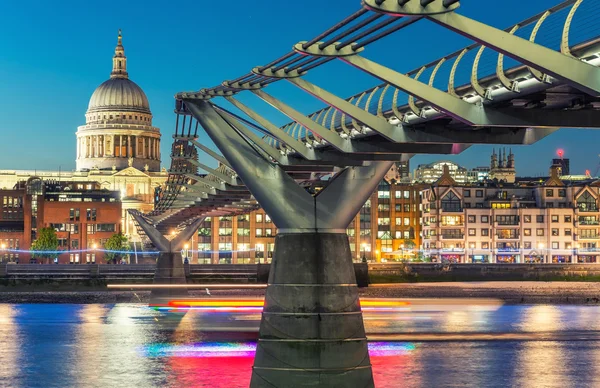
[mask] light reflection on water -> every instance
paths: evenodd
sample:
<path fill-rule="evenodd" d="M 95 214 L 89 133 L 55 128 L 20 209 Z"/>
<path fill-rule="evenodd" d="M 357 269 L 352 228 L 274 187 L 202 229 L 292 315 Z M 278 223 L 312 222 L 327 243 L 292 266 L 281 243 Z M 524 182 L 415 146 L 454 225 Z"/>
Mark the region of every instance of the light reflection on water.
<path fill-rule="evenodd" d="M 134 387 L 247 387 L 250 377 L 256 334 L 244 332 L 258 324 L 254 316 L 243 318 L 229 314 L 164 314 L 136 304 L 96 305 L 0 305 L 0 387 L 61 387 L 70 386 L 103 387 L 123 386 Z M 414 342 L 385 342 L 369 343 L 376 385 L 380 388 L 405 387 L 411 388 L 432 387 L 600 387 L 600 308 L 589 306 L 504 306 L 496 310 L 467 309 L 393 314 L 378 314 L 366 315 L 367 332 L 390 333 L 414 333 Z M 480 333 L 545 333 L 546 341 L 475 341 L 468 336 Z M 424 333 L 464 333 L 460 341 L 424 341 Z M 203 328 L 219 327 L 230 331 L 206 332 Z M 575 332 L 571 338 L 563 336 Z M 586 340 L 579 340 L 583 333 Z"/>

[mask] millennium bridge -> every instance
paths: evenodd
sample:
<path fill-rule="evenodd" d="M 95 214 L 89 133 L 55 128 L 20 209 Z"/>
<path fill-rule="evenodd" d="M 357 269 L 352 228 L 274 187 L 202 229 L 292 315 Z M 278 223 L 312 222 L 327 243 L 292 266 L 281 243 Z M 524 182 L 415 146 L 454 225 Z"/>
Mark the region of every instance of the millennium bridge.
<path fill-rule="evenodd" d="M 600 128 L 600 37 L 596 20 L 600 12 L 600 0 L 567 0 L 537 15 L 522 15 L 524 21 L 503 29 L 476 21 L 462 14 L 459 0 L 363 0 L 358 10 L 319 35 L 294 44 L 291 51 L 236 78 L 197 91 L 178 93 L 175 98 L 176 121 L 169 179 L 155 210 L 147 214 L 132 213 L 138 226 L 160 252 L 154 282 L 162 285 L 186 283 L 180 251 L 205 217 L 242 214 L 262 206 L 278 228 L 252 376 L 251 387 L 315 386 L 330 387 L 373 387 L 372 373 L 346 228 L 394 162 L 407 160 L 416 154 L 457 154 L 477 144 L 531 145 L 561 128 Z M 402 57 L 428 47 L 410 32 L 417 22 L 442 26 L 445 35 L 459 34 L 474 43 L 415 69 L 403 69 Z M 339 60 L 372 77 L 375 87 L 344 98 L 307 80 L 313 70 Z M 307 114 L 266 91 L 270 84 L 283 81 L 323 102 L 323 109 Z M 384 66 L 369 55 L 369 45 L 392 36 L 402 36 L 408 47 L 396 47 L 398 59 L 395 68 Z M 240 94 L 253 95 L 290 119 L 289 123 L 279 127 L 238 98 Z M 159 289 L 155 295 L 166 297 L 186 292 L 183 288 Z M 215 150 L 199 142 L 199 129 L 205 132 L 216 146 Z M 330 82 L 353 82 L 330 72 Z M 488 12 L 503 6 L 502 2 L 489 2 Z M 200 162 L 208 157 L 215 159 L 217 168 Z"/>

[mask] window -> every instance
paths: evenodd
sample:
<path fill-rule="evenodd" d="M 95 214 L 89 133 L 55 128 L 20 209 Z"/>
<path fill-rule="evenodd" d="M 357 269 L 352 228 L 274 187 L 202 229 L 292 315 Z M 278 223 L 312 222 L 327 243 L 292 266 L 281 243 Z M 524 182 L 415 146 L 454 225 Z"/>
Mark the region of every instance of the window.
<path fill-rule="evenodd" d="M 496 221 L 498 225 L 518 225 L 519 223 L 519 216 L 513 215 L 497 215 L 496 217 Z"/>
<path fill-rule="evenodd" d="M 527 242 L 524 242 L 524 249 L 531 249 L 531 244 L 533 244 L 529 241 L 525 241 Z"/>
<path fill-rule="evenodd" d="M 557 242 L 552 242 L 551 245 L 552 249 L 559 249 L 559 243 Z"/>
<path fill-rule="evenodd" d="M 237 230 L 237 235 L 240 236 L 250 236 L 250 228 L 242 228 L 238 227 Z"/>
<path fill-rule="evenodd" d="M 552 202 L 548 202 L 547 204 L 546 202 L 546 207 L 549 208 L 554 208 L 554 203 Z"/>
<path fill-rule="evenodd" d="M 557 228 L 552 228 L 551 231 L 551 235 L 554 236 L 559 236 L 559 229 Z"/>
<path fill-rule="evenodd" d="M 348 228 L 347 231 L 347 235 L 350 237 L 354 237 L 355 235 L 355 229 L 353 228 Z M 351 244 L 350 244 L 351 246 L 353 245 Z"/>
<path fill-rule="evenodd" d="M 519 236 L 518 229 L 498 229 L 497 231 L 496 229 L 496 234 L 497 238 L 502 239 L 515 239 L 519 238 Z"/>
<path fill-rule="evenodd" d="M 566 190 L 564 189 L 558 189 L 558 196 L 562 198 L 566 197 Z"/>
<path fill-rule="evenodd" d="M 404 226 L 409 226 L 410 224 L 410 218 L 406 217 L 404 217 L 403 221 Z"/>
<path fill-rule="evenodd" d="M 378 198 L 390 198 L 390 191 L 388 190 L 379 190 L 378 193 Z"/>
<path fill-rule="evenodd" d="M 86 212 L 86 217 L 87 221 L 96 221 L 96 209 L 87 209 Z"/>
<path fill-rule="evenodd" d="M 261 237 L 263 233 L 262 232 L 262 228 L 256 228 L 255 232 L 256 236 L 257 237 Z"/>
<path fill-rule="evenodd" d="M 482 198 L 483 196 L 483 190 L 476 190 L 476 197 L 478 198 Z"/>
<path fill-rule="evenodd" d="M 403 210 L 405 211 L 403 212 L 410 212 L 410 204 L 404 204 Z"/>
<path fill-rule="evenodd" d="M 572 218 L 571 215 L 565 215 L 564 218 L 564 222 L 566 223 L 570 223 L 572 222 Z"/>
<path fill-rule="evenodd" d="M 272 222 L 272 221 L 268 214 L 265 214 L 265 222 Z"/>
<path fill-rule="evenodd" d="M 441 218 L 441 222 L 442 226 L 456 226 L 463 225 L 463 221 L 462 216 L 442 216 Z M 409 224 L 404 224 L 407 225 Z"/>
<path fill-rule="evenodd" d="M 482 242 L 481 244 L 481 248 L 484 249 L 489 249 L 489 242 Z"/>
<path fill-rule="evenodd" d="M 542 228 L 537 228 L 536 231 L 536 236 L 544 236 L 544 229 Z"/>
<path fill-rule="evenodd" d="M 483 228 L 485 229 L 481 229 L 481 236 L 489 236 L 489 229 L 487 228 Z"/>
<path fill-rule="evenodd" d="M 531 223 L 531 215 L 524 215 L 523 218 L 524 219 L 524 223 Z"/>
<path fill-rule="evenodd" d="M 390 205 L 388 204 L 378 204 L 378 211 L 389 211 L 390 209 Z"/>
<path fill-rule="evenodd" d="M 409 199 L 410 197 L 410 192 L 408 190 L 404 190 L 403 193 L 403 198 L 405 199 Z"/>
<path fill-rule="evenodd" d="M 231 236 L 232 234 L 232 228 L 219 228 L 219 236 Z"/>
<path fill-rule="evenodd" d="M 471 236 L 476 236 L 476 229 L 473 228 L 471 229 L 472 228 L 468 229 L 468 235 Z"/>
<path fill-rule="evenodd" d="M 71 208 L 70 211 L 69 216 L 70 214 L 69 220 L 72 221 L 80 221 L 80 209 L 76 208 L 78 209 Z"/>
<path fill-rule="evenodd" d="M 536 222 L 539 223 L 544 223 L 544 215 L 537 215 L 536 218 Z"/>
<path fill-rule="evenodd" d="M 390 225 L 390 218 L 384 217 L 386 218 L 378 218 L 378 225 Z"/>
<path fill-rule="evenodd" d="M 263 222 L 263 214 L 261 213 L 257 213 L 256 216 L 256 222 Z"/>
<path fill-rule="evenodd" d="M 572 236 L 572 230 L 570 228 L 566 228 L 564 233 L 566 237 L 567 236 Z"/>
<path fill-rule="evenodd" d="M 454 212 L 458 212 L 462 211 L 461 202 L 454 192 L 450 191 L 446 196 L 444 196 L 441 202 L 442 208 L 443 211 Z"/>
<path fill-rule="evenodd" d="M 94 234 L 96 229 L 95 226 L 97 225 L 93 224 L 87 224 L 87 234 Z"/>
<path fill-rule="evenodd" d="M 577 206 L 580 211 L 597 211 L 596 201 L 591 194 L 587 191 L 585 191 L 577 200 Z"/>
<path fill-rule="evenodd" d="M 553 197 L 554 195 L 554 190 L 552 189 L 546 189 L 546 196 L 549 197 Z"/>
<path fill-rule="evenodd" d="M 115 229 L 115 224 L 97 224 L 96 227 L 97 232 L 115 232 L 116 228 Z"/>
<path fill-rule="evenodd" d="M 472 215 L 469 215 L 468 218 L 468 222 L 471 223 L 475 223 L 476 221 L 476 216 Z"/>
<path fill-rule="evenodd" d="M 471 190 L 469 189 L 465 189 L 463 192 L 464 197 L 468 198 L 471 197 Z"/>
<path fill-rule="evenodd" d="M 266 228 L 265 231 L 265 235 L 268 236 L 272 236 L 272 229 L 270 228 Z"/>
<path fill-rule="evenodd" d="M 489 223 L 489 216 L 481 216 L 481 222 L 484 223 Z"/>
<path fill-rule="evenodd" d="M 531 229 L 527 228 L 528 229 L 524 229 L 523 232 L 524 232 L 524 236 L 531 236 Z"/>
<path fill-rule="evenodd" d="M 551 221 L 552 223 L 556 223 L 559 222 L 559 216 L 557 215 L 552 215 L 551 217 Z"/>

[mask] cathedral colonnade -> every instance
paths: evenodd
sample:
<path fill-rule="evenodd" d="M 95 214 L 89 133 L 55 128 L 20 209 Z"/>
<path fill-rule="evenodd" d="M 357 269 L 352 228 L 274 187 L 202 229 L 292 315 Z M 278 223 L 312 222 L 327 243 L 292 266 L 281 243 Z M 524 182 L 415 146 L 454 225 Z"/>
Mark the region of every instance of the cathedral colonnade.
<path fill-rule="evenodd" d="M 77 135 L 77 159 L 100 158 L 114 157 L 119 158 L 139 158 L 160 161 L 161 157 L 160 152 L 160 138 L 154 134 L 150 135 L 128 134 L 101 134 L 95 135 L 84 132 Z"/>

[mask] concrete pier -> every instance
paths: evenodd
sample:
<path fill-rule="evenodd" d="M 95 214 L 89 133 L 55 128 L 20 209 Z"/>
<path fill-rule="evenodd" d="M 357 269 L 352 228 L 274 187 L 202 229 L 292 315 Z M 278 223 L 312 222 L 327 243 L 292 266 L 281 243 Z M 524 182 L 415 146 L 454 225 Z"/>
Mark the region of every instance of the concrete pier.
<path fill-rule="evenodd" d="M 251 383 L 250 387 L 370 387 L 374 386 L 356 280 L 347 235 L 342 233 L 300 233 L 296 234 L 281 234 L 276 237 L 275 250 L 267 289 Z"/>
<path fill-rule="evenodd" d="M 153 284 L 169 284 L 173 285 L 186 284 L 187 282 L 183 263 L 182 254 L 179 252 L 161 252 L 158 257 Z M 188 296 L 188 292 L 186 288 L 161 288 L 157 289 L 152 289 L 152 298 L 158 298 L 183 297 Z"/>

